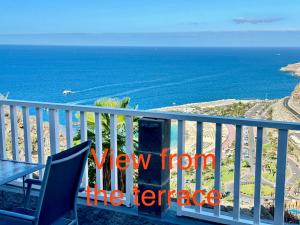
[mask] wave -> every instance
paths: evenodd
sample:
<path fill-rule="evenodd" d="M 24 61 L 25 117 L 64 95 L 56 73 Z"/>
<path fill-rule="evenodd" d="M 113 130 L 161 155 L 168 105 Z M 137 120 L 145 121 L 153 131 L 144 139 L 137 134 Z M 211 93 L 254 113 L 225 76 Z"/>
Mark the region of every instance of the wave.
<path fill-rule="evenodd" d="M 164 84 L 155 85 L 147 87 L 135 88 L 135 89 L 117 93 L 116 94 L 101 96 L 96 97 L 87 99 L 83 99 L 78 101 L 69 102 L 68 104 L 76 104 L 85 103 L 89 102 L 94 101 L 100 98 L 111 98 L 118 97 L 122 96 L 139 92 L 148 90 L 170 86 L 179 85 L 185 83 L 193 82 L 194 81 L 201 80 L 205 79 L 209 77 L 218 76 L 216 75 L 206 75 L 208 76 L 203 76 L 195 78 L 186 79 L 174 82 L 172 82 Z"/>
<path fill-rule="evenodd" d="M 102 88 L 106 88 L 120 86 L 131 84 L 139 84 L 150 83 L 159 81 L 163 80 L 161 77 L 160 79 L 156 79 L 147 81 L 137 81 L 121 83 L 110 84 L 97 86 L 85 89 L 72 91 L 72 94 L 80 93 L 96 90 Z"/>

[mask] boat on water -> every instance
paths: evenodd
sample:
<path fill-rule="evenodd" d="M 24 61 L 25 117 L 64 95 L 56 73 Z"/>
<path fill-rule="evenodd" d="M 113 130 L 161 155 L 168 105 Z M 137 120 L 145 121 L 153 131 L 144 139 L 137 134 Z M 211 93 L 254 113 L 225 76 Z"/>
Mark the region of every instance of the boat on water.
<path fill-rule="evenodd" d="M 67 89 L 63 91 L 63 95 L 69 95 L 73 92 L 72 91 Z"/>

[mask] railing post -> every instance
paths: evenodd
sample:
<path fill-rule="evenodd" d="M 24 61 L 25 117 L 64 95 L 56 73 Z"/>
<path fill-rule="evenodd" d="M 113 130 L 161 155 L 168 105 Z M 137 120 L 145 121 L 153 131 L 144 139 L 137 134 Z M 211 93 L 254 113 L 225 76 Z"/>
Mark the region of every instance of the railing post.
<path fill-rule="evenodd" d="M 215 156 L 216 160 L 215 171 L 215 175 L 214 186 L 215 190 L 221 191 L 221 161 L 222 143 L 222 124 L 218 123 L 216 125 L 216 129 L 215 148 Z M 220 216 L 220 205 L 218 205 L 214 207 L 214 215 L 218 217 Z"/>
<path fill-rule="evenodd" d="M 66 132 L 67 144 L 67 148 L 69 148 L 73 147 L 73 134 L 72 117 L 72 111 L 68 110 L 66 110 Z"/>
<path fill-rule="evenodd" d="M 235 159 L 234 178 L 234 199 L 233 216 L 236 221 L 240 220 L 240 189 L 241 169 L 241 151 L 242 131 L 242 126 L 238 125 L 236 127 L 236 132 L 235 155 Z"/>
<path fill-rule="evenodd" d="M 286 170 L 287 158 L 287 146 L 288 134 L 288 130 L 279 129 L 278 140 L 277 164 L 276 186 L 275 193 L 274 221 L 274 225 L 279 225 L 284 224 L 284 209 L 285 187 Z"/>
<path fill-rule="evenodd" d="M 17 115 L 16 106 L 10 106 L 10 110 L 11 128 L 11 134 L 12 134 L 11 138 L 12 142 L 13 156 L 13 160 L 19 161 L 19 155 L 18 138 L 18 132 Z"/>
<path fill-rule="evenodd" d="M 29 112 L 29 108 L 27 107 L 22 107 L 23 120 L 24 134 L 24 140 L 25 154 L 25 158 L 26 162 L 32 162 L 32 146 L 30 134 L 31 130 L 30 132 Z"/>
<path fill-rule="evenodd" d="M 101 113 L 96 112 L 95 115 L 95 147 L 96 153 L 98 158 L 102 158 L 103 152 L 102 141 L 103 143 L 102 136 L 102 118 Z M 100 190 L 104 189 L 103 188 L 103 170 L 102 168 L 96 170 L 96 182 Z"/>
<path fill-rule="evenodd" d="M 262 127 L 257 127 L 257 134 L 256 149 L 256 153 L 255 172 L 255 183 L 254 202 L 254 224 L 260 224 L 261 206 L 261 183 L 262 165 L 263 139 L 263 137 L 264 131 Z"/>
<path fill-rule="evenodd" d="M 197 122 L 197 130 L 196 149 L 196 153 L 199 154 L 203 154 L 203 123 L 199 122 Z M 198 166 L 198 167 L 196 170 L 196 180 L 195 191 L 197 190 L 201 190 L 202 188 L 202 168 L 203 162 L 202 157 L 199 157 Z M 202 198 L 201 195 L 197 195 L 197 201 L 200 202 L 201 202 Z M 199 213 L 201 213 L 202 209 L 202 207 L 200 206 L 197 208 Z"/>
<path fill-rule="evenodd" d="M 81 143 L 87 141 L 87 123 L 86 112 L 82 111 L 80 113 L 80 131 Z M 84 171 L 82 182 L 84 187 L 87 187 L 89 183 L 88 168 L 88 161 L 85 166 Z"/>
<path fill-rule="evenodd" d="M 159 190 L 164 190 L 168 191 L 170 188 L 170 174 L 169 163 L 167 159 L 165 170 L 162 167 L 162 162 L 161 153 L 164 148 L 165 150 L 165 154 L 169 154 L 170 148 L 170 120 L 144 118 L 139 120 L 139 154 L 143 155 L 146 160 L 149 154 L 151 156 L 151 160 L 147 169 L 144 169 L 140 163 L 139 171 L 138 184 L 140 193 L 139 194 L 139 201 L 140 205 L 138 208 L 138 213 L 155 216 L 162 217 L 168 208 L 168 202 L 166 193 L 162 195 L 162 200 L 160 206 L 157 200 L 154 205 L 150 206 L 146 206 L 140 201 L 144 191 L 150 190 L 154 192 L 157 197 Z"/>
<path fill-rule="evenodd" d="M 113 164 L 114 165 L 111 171 L 111 190 L 118 190 L 118 170 L 115 165 L 116 165 L 117 153 L 118 153 L 117 138 L 117 115 L 113 114 L 111 114 L 110 117 L 110 147 L 112 151 L 113 157 L 112 156 Z"/>
<path fill-rule="evenodd" d="M 178 155 L 180 155 L 184 154 L 185 150 L 185 121 L 181 120 L 179 120 L 178 123 L 177 142 L 177 151 Z M 185 175 L 184 170 L 182 170 L 179 166 L 179 160 L 177 163 L 177 192 L 178 192 L 184 189 L 185 179 L 184 180 Z M 182 216 L 182 210 L 183 206 L 177 205 L 177 214 L 178 216 Z M 181 158 L 181 165 L 184 165 L 184 160 L 185 159 Z M 182 198 L 182 204 L 184 203 Z"/>
<path fill-rule="evenodd" d="M 50 150 L 51 154 L 55 154 L 59 152 L 59 130 L 58 117 L 58 113 L 56 109 L 50 109 L 49 119 L 50 135 Z"/>
<path fill-rule="evenodd" d="M 5 123 L 4 106 L 2 105 L 0 105 L 0 159 L 6 159 L 7 155 L 6 157 L 6 145 L 5 128 Z"/>
<path fill-rule="evenodd" d="M 132 163 L 130 163 L 126 171 L 126 206 L 129 207 L 132 205 L 133 200 L 132 196 L 133 184 L 133 180 L 134 174 L 133 167 Z M 129 116 L 126 116 L 125 124 L 126 134 L 126 154 L 130 156 L 133 154 L 133 118 Z"/>
<path fill-rule="evenodd" d="M 41 108 L 37 107 L 36 110 L 36 117 L 37 135 L 38 153 L 38 161 L 40 164 L 44 164 L 45 163 L 44 148 L 44 138 L 43 121 L 43 112 Z M 43 177 L 43 170 L 40 170 L 39 173 L 39 178 L 42 179 Z"/>

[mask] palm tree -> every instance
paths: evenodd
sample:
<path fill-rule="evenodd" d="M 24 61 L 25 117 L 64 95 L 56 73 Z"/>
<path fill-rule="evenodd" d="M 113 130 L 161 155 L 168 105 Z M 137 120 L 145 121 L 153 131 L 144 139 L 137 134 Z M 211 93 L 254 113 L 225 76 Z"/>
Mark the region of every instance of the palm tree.
<path fill-rule="evenodd" d="M 117 115 L 117 136 L 118 150 L 118 154 L 125 153 L 126 136 L 125 125 L 125 116 L 121 115 Z M 95 106 L 101 107 L 118 108 L 129 108 L 130 98 L 126 97 L 122 99 L 110 98 L 99 99 L 95 102 Z M 110 149 L 110 115 L 103 113 L 102 116 L 102 147 L 103 151 L 106 149 Z M 94 113 L 87 113 L 87 131 L 88 139 L 93 141 L 92 148 L 95 148 L 95 118 Z M 108 154 L 103 167 L 103 189 L 110 190 L 111 180 L 110 175 L 109 158 Z M 95 163 L 92 154 L 90 154 L 88 162 L 89 170 L 89 184 L 92 188 L 96 182 L 96 172 Z M 124 192 L 126 189 L 125 183 L 126 179 L 125 174 L 126 176 L 126 171 L 118 171 L 118 176 L 119 190 Z M 134 141 L 133 139 L 134 147 L 134 152 L 138 151 L 137 150 L 137 122 L 138 118 L 134 116 L 133 123 L 133 131 Z M 76 134 L 74 138 L 74 143 L 80 143 L 80 128 Z M 79 114 L 76 116 L 79 117 Z"/>

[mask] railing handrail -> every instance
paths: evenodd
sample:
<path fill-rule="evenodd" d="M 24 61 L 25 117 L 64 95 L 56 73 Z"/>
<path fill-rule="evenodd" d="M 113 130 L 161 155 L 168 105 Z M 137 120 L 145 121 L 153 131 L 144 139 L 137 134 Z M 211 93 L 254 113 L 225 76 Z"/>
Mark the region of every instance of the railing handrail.
<path fill-rule="evenodd" d="M 167 112 L 155 110 L 142 110 L 128 109 L 116 108 L 104 107 L 81 105 L 77 105 L 62 103 L 54 103 L 44 102 L 30 101 L 8 100 L 0 100 L 0 105 L 10 105 L 22 107 L 22 106 L 27 107 L 41 108 L 61 110 L 79 111 L 92 112 L 104 113 L 128 116 L 147 117 L 163 119 L 168 119 L 181 120 L 203 122 L 238 125 L 245 126 L 249 126 L 270 128 L 292 130 L 300 130 L 300 123 L 296 122 L 292 122 L 271 120 L 261 120 L 249 118 L 231 117 L 214 116 L 210 115 L 196 114 L 191 113 L 171 112 Z"/>

